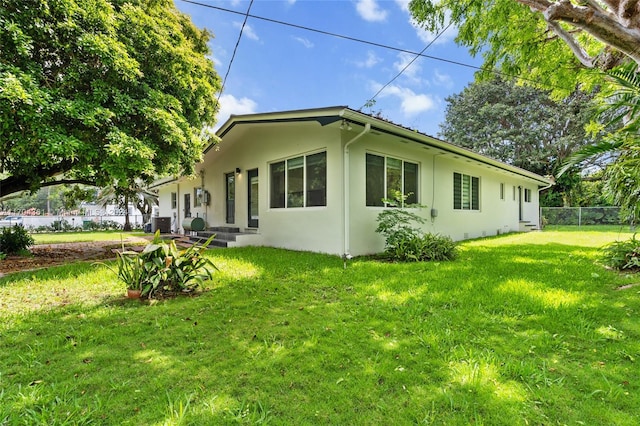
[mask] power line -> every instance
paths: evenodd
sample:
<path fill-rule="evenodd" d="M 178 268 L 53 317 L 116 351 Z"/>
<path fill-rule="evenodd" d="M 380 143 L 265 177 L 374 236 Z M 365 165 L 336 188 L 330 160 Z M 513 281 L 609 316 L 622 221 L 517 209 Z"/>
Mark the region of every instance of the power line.
<path fill-rule="evenodd" d="M 398 52 L 405 53 L 452 64 L 478 70 L 484 70 L 483 68 L 461 62 L 433 56 L 380 43 L 340 34 L 318 29 L 269 18 L 251 14 L 249 14 L 218 6 L 207 4 L 192 0 L 180 0 L 182 2 L 233 14 L 247 16 L 254 19 L 307 31 L 355 42 Z"/>
<path fill-rule="evenodd" d="M 364 108 L 368 105 L 373 105 L 377 96 L 387 87 L 392 83 L 410 67 L 419 57 L 423 55 L 426 50 L 430 47 L 450 28 L 454 21 L 450 20 L 446 27 L 436 34 L 436 35 L 422 50 L 419 54 L 418 54 L 410 61 L 388 82 L 383 86 L 368 100 L 365 103 L 360 109 Z M 460 14 L 464 15 L 466 11 L 472 3 L 473 0 L 469 0 L 469 1 Z"/>
<path fill-rule="evenodd" d="M 419 57 L 447 63 L 480 71 L 487 72 L 504 77 L 513 78 L 533 83 L 540 84 L 539 81 L 520 76 L 510 75 L 493 69 L 491 70 L 461 62 L 435 56 L 423 54 L 424 52 L 433 42 L 433 41 L 420 52 L 408 50 L 389 45 L 349 36 L 342 34 L 322 30 L 275 19 L 251 14 L 249 11 L 245 12 L 241 12 L 219 6 L 208 4 L 193 0 L 179 0 L 183 2 L 228 13 L 244 16 L 246 20 L 250 18 L 315 33 L 342 39 L 385 49 L 408 54 L 415 56 L 414 61 Z M 544 84 L 551 88 L 564 89 L 566 88 L 549 84 Z"/>
<path fill-rule="evenodd" d="M 371 105 L 375 102 L 375 98 L 382 92 L 411 66 L 418 58 L 422 56 L 427 49 L 445 32 L 449 29 L 453 22 L 454 21 L 450 21 L 448 25 L 435 36 L 422 50 L 419 54 L 415 55 L 413 59 L 406 64 L 393 78 L 379 89 L 360 109 L 361 111 L 366 105 Z"/>
<path fill-rule="evenodd" d="M 223 80 L 218 96 L 216 100 L 216 105 L 219 105 L 219 101 L 222 94 L 233 62 L 244 30 L 247 21 L 249 16 L 249 13 L 253 3 L 253 0 L 251 0 L 249 5 L 245 14 L 244 20 L 240 29 L 239 35 L 234 48 L 233 53 Z"/>

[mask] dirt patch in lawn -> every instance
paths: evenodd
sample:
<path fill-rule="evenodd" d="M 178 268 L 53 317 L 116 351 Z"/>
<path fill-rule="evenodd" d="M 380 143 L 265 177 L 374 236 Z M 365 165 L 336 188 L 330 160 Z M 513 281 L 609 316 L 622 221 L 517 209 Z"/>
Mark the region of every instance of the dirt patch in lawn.
<path fill-rule="evenodd" d="M 80 261 L 92 261 L 112 259 L 116 256 L 114 250 L 122 248 L 122 241 L 97 241 L 95 242 L 86 242 L 36 245 L 30 248 L 31 256 L 8 256 L 4 259 L 0 261 L 0 277 L 8 273 L 45 268 Z M 125 247 L 129 247 L 148 243 L 147 239 L 140 237 L 130 237 L 124 241 Z"/>

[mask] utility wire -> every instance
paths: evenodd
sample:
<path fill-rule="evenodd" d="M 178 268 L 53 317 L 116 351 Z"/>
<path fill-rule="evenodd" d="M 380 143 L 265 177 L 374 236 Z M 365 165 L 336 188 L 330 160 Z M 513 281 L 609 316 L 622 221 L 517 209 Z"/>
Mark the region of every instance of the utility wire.
<path fill-rule="evenodd" d="M 476 66 L 460 62 L 438 57 L 423 54 L 413 51 L 371 41 L 318 29 L 269 18 L 256 15 L 249 14 L 218 6 L 207 4 L 192 0 L 180 0 L 182 2 L 233 14 L 247 16 L 251 18 L 307 31 L 355 42 L 381 48 L 423 57 L 456 65 L 478 70 L 484 70 L 483 68 Z"/>
<path fill-rule="evenodd" d="M 520 80 L 540 84 L 539 81 L 524 77 L 511 75 L 498 71 L 494 69 L 490 70 L 484 68 L 461 62 L 435 56 L 423 54 L 424 52 L 433 42 L 420 52 L 417 52 L 367 40 L 336 33 L 300 25 L 261 16 L 250 14 L 248 10 L 246 13 L 193 0 L 180 0 L 182 2 L 220 11 L 243 16 L 245 17 L 245 23 L 247 18 L 251 18 L 280 25 L 342 39 L 372 46 L 403 53 L 434 60 L 481 71 L 494 73 L 493 74 L 510 78 L 516 78 Z M 563 87 L 547 84 L 548 86 L 560 89 L 564 89 Z"/>
<path fill-rule="evenodd" d="M 252 6 L 254 0 L 251 1 L 247 9 L 246 13 L 244 13 L 244 20 L 241 27 L 239 35 L 234 48 L 233 53 L 226 72 L 219 92 L 216 101 L 216 105 L 219 105 L 219 101 L 222 94 L 233 62 L 241 39 L 242 37 L 244 28 L 249 17 L 250 10 Z"/>
<path fill-rule="evenodd" d="M 454 21 L 450 20 L 446 27 L 436 34 L 436 35 L 424 48 L 420 53 L 415 55 L 413 59 L 406 64 L 392 79 L 383 86 L 375 93 L 373 97 L 366 101 L 364 105 L 359 109 L 361 110 L 367 106 L 372 106 L 375 102 L 375 98 L 382 92 L 411 66 L 417 59 L 423 55 L 426 50 L 430 47 L 452 26 L 453 22 Z M 464 15 L 466 11 L 470 6 L 474 0 L 470 0 L 460 14 Z"/>
<path fill-rule="evenodd" d="M 373 97 L 366 101 L 364 105 L 360 107 L 360 111 L 364 108 L 369 105 L 373 105 L 377 96 L 382 92 L 410 67 L 417 59 L 421 57 L 428 48 L 445 32 L 449 29 L 453 22 L 454 21 L 450 21 L 448 25 L 434 37 L 434 39 L 429 42 L 420 53 L 415 55 L 412 60 L 407 63 L 393 78 L 384 85 L 375 93 Z"/>

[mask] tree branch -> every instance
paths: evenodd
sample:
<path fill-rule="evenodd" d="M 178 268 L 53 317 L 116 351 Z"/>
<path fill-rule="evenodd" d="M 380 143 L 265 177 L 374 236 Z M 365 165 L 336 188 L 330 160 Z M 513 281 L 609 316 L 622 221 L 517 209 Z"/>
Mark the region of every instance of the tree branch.
<path fill-rule="evenodd" d="M 616 2 L 610 1 L 606 3 L 611 7 L 611 11 L 604 9 L 594 0 L 587 0 L 581 5 L 574 4 L 569 0 L 560 0 L 556 2 L 551 2 L 547 0 L 515 0 L 524 5 L 529 6 L 532 10 L 541 12 L 548 24 L 556 31 L 563 28 L 559 24 L 563 22 L 574 27 L 580 28 L 604 43 L 622 52 L 640 65 L 640 26 L 637 21 L 639 14 L 637 9 L 639 0 L 625 0 L 616 7 Z M 574 48 L 577 41 L 573 41 L 572 51 L 583 64 L 584 54 L 577 54 L 582 48 L 578 51 Z M 622 17 L 626 14 L 629 15 L 631 19 Z M 622 8 L 626 11 L 621 13 Z M 630 22 L 627 27 L 626 22 Z M 563 36 L 563 40 L 567 41 Z"/>
<path fill-rule="evenodd" d="M 89 186 L 96 186 L 96 182 L 92 180 L 82 179 L 60 179 L 62 180 L 57 180 L 45 182 L 42 183 L 41 187 L 46 187 L 60 185 L 64 185 L 81 184 Z"/>
<path fill-rule="evenodd" d="M 582 47 L 571 34 L 563 29 L 559 23 L 554 21 L 547 21 L 549 28 L 551 28 L 554 33 L 566 43 L 573 53 L 576 58 L 587 68 L 594 68 L 596 62 L 594 58 L 588 55 L 586 51 Z"/>

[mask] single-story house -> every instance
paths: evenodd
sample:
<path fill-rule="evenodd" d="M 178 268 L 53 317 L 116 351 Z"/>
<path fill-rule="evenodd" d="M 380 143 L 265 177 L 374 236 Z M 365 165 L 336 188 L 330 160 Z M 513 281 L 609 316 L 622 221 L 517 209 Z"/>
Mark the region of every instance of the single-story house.
<path fill-rule="evenodd" d="M 221 141 L 207 148 L 202 162 L 196 166 L 198 178 L 181 177 L 159 180 L 152 186 L 159 191 L 159 215 L 170 219 L 173 232 L 193 231 L 197 222 L 230 241 L 228 246 L 259 245 L 353 256 L 381 252 L 384 247 L 384 239 L 375 232 L 377 215 L 386 207 L 383 199 L 396 191 L 408 195 L 407 201 L 425 206 L 417 211 L 426 218 L 425 231 L 449 236 L 457 240 L 528 230 L 539 225 L 539 191 L 553 184 L 549 179 L 379 118 L 342 106 L 323 108 L 231 116 L 216 132 Z"/>

